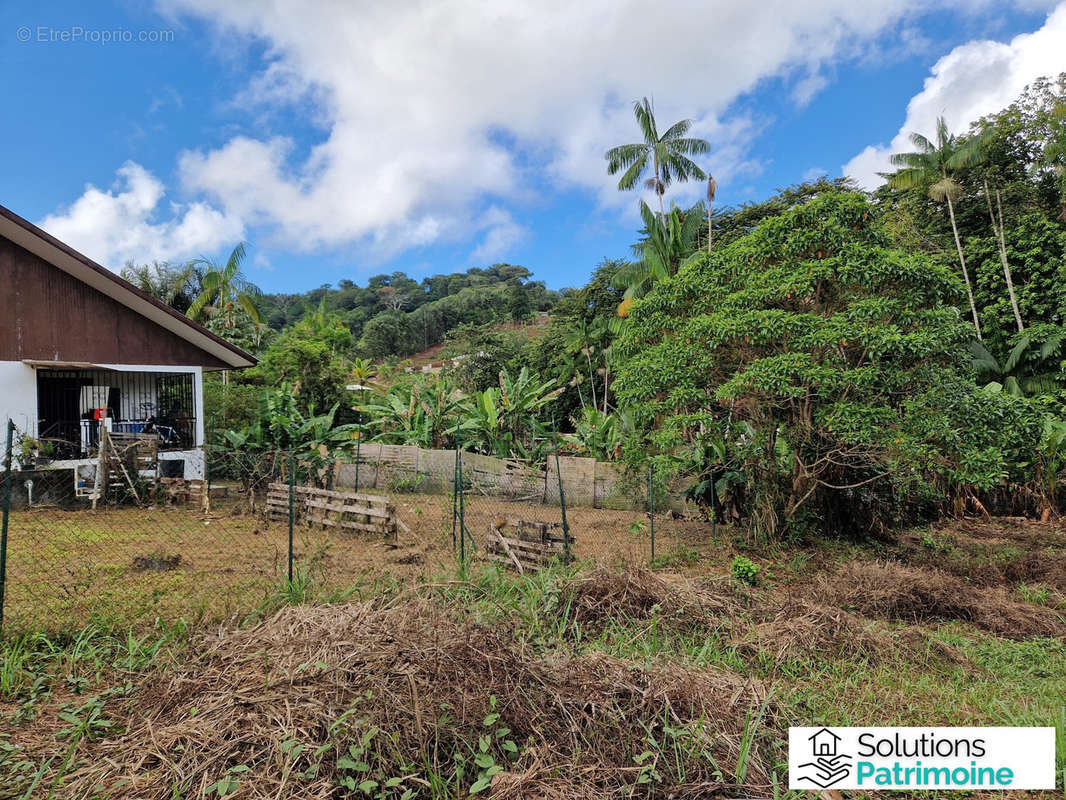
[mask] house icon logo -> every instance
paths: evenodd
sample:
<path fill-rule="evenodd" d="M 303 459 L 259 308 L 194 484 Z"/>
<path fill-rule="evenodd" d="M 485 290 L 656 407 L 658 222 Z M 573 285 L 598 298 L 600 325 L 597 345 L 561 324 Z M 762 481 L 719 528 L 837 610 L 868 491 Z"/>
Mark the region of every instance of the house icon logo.
<path fill-rule="evenodd" d="M 828 788 L 845 779 L 850 773 L 850 765 L 851 755 L 837 751 L 841 738 L 831 730 L 823 727 L 807 738 L 810 744 L 813 761 L 799 765 L 800 774 L 798 780 L 807 781 L 821 788 Z"/>

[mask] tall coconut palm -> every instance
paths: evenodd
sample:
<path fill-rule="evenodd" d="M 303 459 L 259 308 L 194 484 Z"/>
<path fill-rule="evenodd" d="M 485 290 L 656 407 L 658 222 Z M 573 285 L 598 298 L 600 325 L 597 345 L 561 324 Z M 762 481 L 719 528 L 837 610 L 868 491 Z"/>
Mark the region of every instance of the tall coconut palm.
<path fill-rule="evenodd" d="M 991 201 L 991 192 L 987 178 L 984 180 L 985 197 L 990 220 L 997 242 L 999 255 L 1011 305 L 1018 331 L 1024 331 L 1024 325 L 1016 295 L 1006 249 L 1001 196 L 1000 190 L 996 188 L 996 195 L 998 210 L 998 224 L 996 214 Z"/>
<path fill-rule="evenodd" d="M 644 141 L 613 147 L 605 153 L 609 176 L 623 171 L 617 187 L 624 191 L 633 189 L 650 166 L 651 174 L 644 182 L 645 187 L 656 193 L 659 199 L 660 213 L 664 214 L 663 195 L 674 180 L 705 179 L 707 174 L 687 156 L 707 153 L 711 147 L 705 139 L 687 137 L 693 121 L 686 119 L 675 123 L 660 137 L 651 101 L 646 97 L 634 104 L 634 114 Z"/>
<path fill-rule="evenodd" d="M 262 324 L 262 317 L 255 303 L 261 293 L 258 287 L 248 280 L 241 269 L 246 254 L 244 242 L 235 247 L 223 266 L 204 258 L 189 263 L 189 267 L 197 270 L 200 275 L 201 291 L 190 306 L 187 315 L 194 320 L 205 320 L 219 313 L 234 314 L 238 308 L 243 310 L 256 325 Z"/>
<path fill-rule="evenodd" d="M 937 202 L 946 202 L 961 268 L 966 286 L 972 316 L 978 339 L 983 337 L 954 211 L 954 203 L 961 195 L 964 188 L 952 177 L 955 170 L 975 166 L 982 158 L 980 143 L 976 138 L 961 139 L 949 133 L 945 118 L 939 117 L 936 124 L 935 143 L 919 133 L 911 133 L 910 141 L 917 148 L 916 152 L 893 154 L 890 159 L 892 164 L 902 168 L 887 177 L 889 185 L 902 189 L 926 187 L 929 197 Z"/>

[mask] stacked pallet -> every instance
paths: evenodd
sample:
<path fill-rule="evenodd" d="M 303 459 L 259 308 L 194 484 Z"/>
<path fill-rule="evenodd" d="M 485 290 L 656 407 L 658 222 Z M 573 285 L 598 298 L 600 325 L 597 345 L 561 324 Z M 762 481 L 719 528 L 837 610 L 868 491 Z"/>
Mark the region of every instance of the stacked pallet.
<path fill-rule="evenodd" d="M 399 519 L 394 505 L 385 496 L 321 489 L 305 486 L 294 487 L 293 510 L 295 520 L 310 525 L 316 524 L 325 527 L 335 527 L 378 534 L 387 540 L 394 541 L 399 530 L 409 533 L 409 528 Z M 289 515 L 289 486 L 283 483 L 270 483 L 266 503 L 266 514 L 273 519 L 287 520 Z"/>
<path fill-rule="evenodd" d="M 203 506 L 204 480 L 162 477 L 158 480 L 167 504 L 182 504 L 193 503 Z"/>
<path fill-rule="evenodd" d="M 512 517 L 503 517 L 496 520 L 491 526 L 486 545 L 486 558 L 523 573 L 528 569 L 536 570 L 558 559 L 564 560 L 574 540 L 563 527 L 561 523 L 528 521 Z"/>

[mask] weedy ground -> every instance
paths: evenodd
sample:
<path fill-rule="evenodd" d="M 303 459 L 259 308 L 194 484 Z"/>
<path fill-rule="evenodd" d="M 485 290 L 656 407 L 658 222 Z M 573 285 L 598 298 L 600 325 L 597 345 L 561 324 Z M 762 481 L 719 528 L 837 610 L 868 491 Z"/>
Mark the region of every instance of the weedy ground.
<path fill-rule="evenodd" d="M 255 614 L 214 629 L 159 625 L 133 634 L 98 626 L 65 635 L 26 634 L 3 641 L 0 661 L 0 798 L 457 798 L 778 797 L 786 795 L 785 732 L 792 725 L 1052 725 L 1057 727 L 1059 788 L 1046 796 L 1066 797 L 1066 532 L 1058 525 L 1001 520 L 990 523 L 966 521 L 915 531 L 875 544 L 831 542 L 753 547 L 724 535 L 697 551 L 678 551 L 652 569 L 609 569 L 584 563 L 517 577 L 476 563 L 412 581 L 384 577 L 337 593 L 304 570 L 275 590 Z"/>

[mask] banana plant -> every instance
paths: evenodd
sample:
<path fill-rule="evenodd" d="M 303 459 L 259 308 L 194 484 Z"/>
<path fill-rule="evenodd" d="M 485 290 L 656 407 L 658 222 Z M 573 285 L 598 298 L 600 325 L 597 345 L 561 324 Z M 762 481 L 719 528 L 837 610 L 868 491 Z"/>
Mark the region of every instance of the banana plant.
<path fill-rule="evenodd" d="M 1060 490 L 1061 480 L 1066 473 L 1066 421 L 1050 416 L 1045 419 L 1042 439 L 1038 452 L 1038 462 L 1037 477 L 1043 496 L 1041 517 L 1046 520 L 1056 514 L 1058 494 Z"/>
<path fill-rule="evenodd" d="M 571 418 L 576 432 L 561 437 L 576 448 L 594 458 L 604 461 L 619 458 L 622 442 L 619 423 L 615 416 L 593 408 L 585 408 L 581 418 Z"/>
<path fill-rule="evenodd" d="M 515 378 L 506 369 L 499 372 L 499 387 L 492 387 L 476 394 L 470 413 L 456 428 L 463 441 L 472 441 L 481 452 L 498 456 L 538 460 L 544 455 L 546 426 L 541 418 L 545 407 L 564 391 L 554 379 L 539 381 L 532 377 L 528 369 L 523 367 Z"/>
<path fill-rule="evenodd" d="M 372 440 L 388 444 L 427 446 L 427 428 L 424 409 L 420 405 L 410 387 L 402 386 L 394 386 L 390 391 L 373 402 L 362 405 L 360 409 L 368 418 L 368 424 L 377 430 Z"/>
<path fill-rule="evenodd" d="M 393 386 L 387 394 L 359 408 L 369 417 L 369 424 L 378 430 L 374 440 L 392 444 L 412 445 L 429 448 L 441 448 L 448 445 L 450 435 L 454 434 L 459 419 L 469 413 L 470 402 L 445 378 L 437 377 L 431 381 L 404 386 Z"/>

